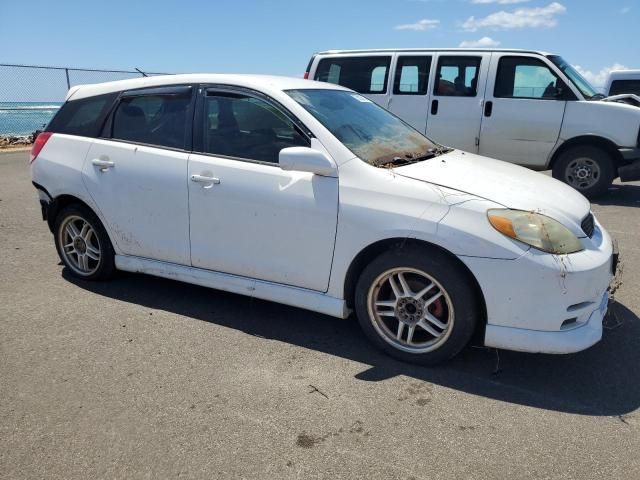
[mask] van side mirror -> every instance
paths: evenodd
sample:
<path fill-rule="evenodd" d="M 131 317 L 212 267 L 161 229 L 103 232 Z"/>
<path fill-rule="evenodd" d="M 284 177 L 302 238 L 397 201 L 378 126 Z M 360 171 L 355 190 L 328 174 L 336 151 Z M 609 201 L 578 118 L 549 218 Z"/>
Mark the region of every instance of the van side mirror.
<path fill-rule="evenodd" d="M 289 147 L 282 149 L 279 153 L 279 164 L 281 169 L 287 171 L 292 171 L 309 172 L 318 175 L 330 177 L 337 177 L 337 167 L 333 160 L 328 157 L 325 153 L 308 147 Z"/>

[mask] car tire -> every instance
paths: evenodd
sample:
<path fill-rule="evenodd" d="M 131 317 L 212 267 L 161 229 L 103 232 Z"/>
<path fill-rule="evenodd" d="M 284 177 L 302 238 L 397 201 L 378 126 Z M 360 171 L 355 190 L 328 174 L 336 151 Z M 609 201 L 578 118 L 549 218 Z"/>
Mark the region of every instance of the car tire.
<path fill-rule="evenodd" d="M 403 361 L 425 365 L 433 365 L 449 359 L 459 353 L 469 342 L 481 317 L 481 311 L 473 281 L 463 267 L 438 249 L 406 247 L 397 247 L 375 258 L 363 271 L 357 283 L 354 302 L 358 320 L 366 336 L 378 347 L 394 357 Z"/>
<path fill-rule="evenodd" d="M 571 147 L 561 154 L 553 168 L 553 177 L 571 186 L 588 198 L 593 198 L 606 192 L 616 175 L 613 159 L 609 153 L 600 147 L 589 145 Z"/>
<path fill-rule="evenodd" d="M 105 280 L 112 277 L 115 271 L 115 255 L 113 247 L 104 227 L 96 215 L 88 207 L 78 204 L 72 204 L 63 208 L 56 217 L 54 229 L 55 244 L 59 257 L 73 276 L 85 280 Z"/>

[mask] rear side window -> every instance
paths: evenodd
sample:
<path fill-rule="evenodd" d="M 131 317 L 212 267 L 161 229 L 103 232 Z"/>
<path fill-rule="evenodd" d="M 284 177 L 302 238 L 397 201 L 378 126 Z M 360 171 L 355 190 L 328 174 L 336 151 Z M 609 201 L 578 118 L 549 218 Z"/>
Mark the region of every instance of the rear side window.
<path fill-rule="evenodd" d="M 397 63 L 394 84 L 393 93 L 397 95 L 425 95 L 428 90 L 428 81 L 431 67 L 432 57 L 428 56 L 399 56 Z"/>
<path fill-rule="evenodd" d="M 388 76 L 391 57 L 387 56 L 374 56 L 372 57 L 351 57 L 327 58 L 320 60 L 315 75 L 314 80 L 322 81 L 341 85 L 354 90 L 360 93 L 370 94 L 381 93 L 386 93 L 387 89 Z"/>
<path fill-rule="evenodd" d="M 553 99 L 557 98 L 559 85 L 557 76 L 550 70 L 548 66 L 538 59 L 530 57 L 502 57 L 499 62 L 494 91 L 494 97 L 499 98 Z"/>
<path fill-rule="evenodd" d="M 112 94 L 103 95 L 77 100 L 72 100 L 65 103 L 60 110 L 51 121 L 47 128 L 49 132 L 92 137 L 97 137 L 101 130 L 103 122 L 114 101 L 118 94 L 114 93 Z"/>
<path fill-rule="evenodd" d="M 633 94 L 640 95 L 640 80 L 614 80 L 611 85 L 609 95 L 628 94 Z"/>
<path fill-rule="evenodd" d="M 451 96 L 474 97 L 477 95 L 477 85 L 481 61 L 481 57 L 451 56 L 444 56 L 439 58 L 438 63 L 434 93 L 439 96 Z"/>
<path fill-rule="evenodd" d="M 139 143 L 181 149 L 186 148 L 187 140 L 188 123 L 191 100 L 191 91 L 184 94 L 157 94 L 123 97 L 114 114 L 112 128 L 112 138 Z"/>

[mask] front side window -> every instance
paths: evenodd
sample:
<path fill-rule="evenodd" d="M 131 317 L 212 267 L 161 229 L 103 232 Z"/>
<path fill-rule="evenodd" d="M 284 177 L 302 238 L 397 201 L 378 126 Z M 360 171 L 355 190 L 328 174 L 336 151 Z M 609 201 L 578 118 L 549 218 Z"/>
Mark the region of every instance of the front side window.
<path fill-rule="evenodd" d="M 640 95 L 640 80 L 616 80 L 611 83 L 609 95 L 627 94 L 631 94 Z"/>
<path fill-rule="evenodd" d="M 425 95 L 428 90 L 428 82 L 432 58 L 429 56 L 400 56 L 397 61 L 394 83 L 393 93 L 396 95 Z"/>
<path fill-rule="evenodd" d="M 440 96 L 451 96 L 474 97 L 477 95 L 477 89 L 478 79 L 481 61 L 481 57 L 452 56 L 439 57 L 434 88 L 434 94 Z"/>
<path fill-rule="evenodd" d="M 168 94 L 127 96 L 122 99 L 114 114 L 112 130 L 112 138 L 138 143 L 182 149 L 186 147 L 189 108 L 191 101 L 191 95 L 190 90 L 188 94 Z"/>
<path fill-rule="evenodd" d="M 417 131 L 392 114 L 357 93 L 340 90 L 303 89 L 305 90 L 290 90 L 285 92 L 310 113 L 359 158 L 372 165 L 379 166 L 391 161 L 395 163 L 408 163 L 432 156 L 431 150 L 435 148 L 434 144 Z"/>
<path fill-rule="evenodd" d="M 388 75 L 391 57 L 387 56 L 374 56 L 370 57 L 348 57 L 326 58 L 320 60 L 315 75 L 314 80 L 322 81 L 341 85 L 361 93 L 369 94 L 384 93 L 387 91 L 387 87 Z"/>
<path fill-rule="evenodd" d="M 557 98 L 561 87 L 559 78 L 540 60 L 530 57 L 502 57 L 499 62 L 494 90 L 494 97 L 499 98 L 555 99 Z"/>
<path fill-rule="evenodd" d="M 309 146 L 309 142 L 292 121 L 276 107 L 262 99 L 243 94 L 222 92 L 208 92 L 204 102 L 204 122 L 203 149 L 204 153 L 272 163 L 278 163 L 279 151 L 285 148 L 297 146 Z"/>

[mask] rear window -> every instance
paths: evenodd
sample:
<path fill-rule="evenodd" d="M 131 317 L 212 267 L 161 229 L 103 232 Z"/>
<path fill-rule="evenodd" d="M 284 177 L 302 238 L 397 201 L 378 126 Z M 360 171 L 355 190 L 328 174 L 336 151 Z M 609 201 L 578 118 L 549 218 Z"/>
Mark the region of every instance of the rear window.
<path fill-rule="evenodd" d="M 66 102 L 48 125 L 46 130 L 51 132 L 90 137 L 97 137 L 100 133 L 104 119 L 118 94 L 113 93 L 77 100 L 73 100 Z"/>
<path fill-rule="evenodd" d="M 640 80 L 614 80 L 611 85 L 609 95 L 628 94 L 633 94 L 640 95 Z"/>
<path fill-rule="evenodd" d="M 371 57 L 349 57 L 327 58 L 320 60 L 315 75 L 314 80 L 332 83 L 341 85 L 361 93 L 369 94 L 386 93 L 387 89 L 388 78 L 391 56 L 373 56 Z"/>

